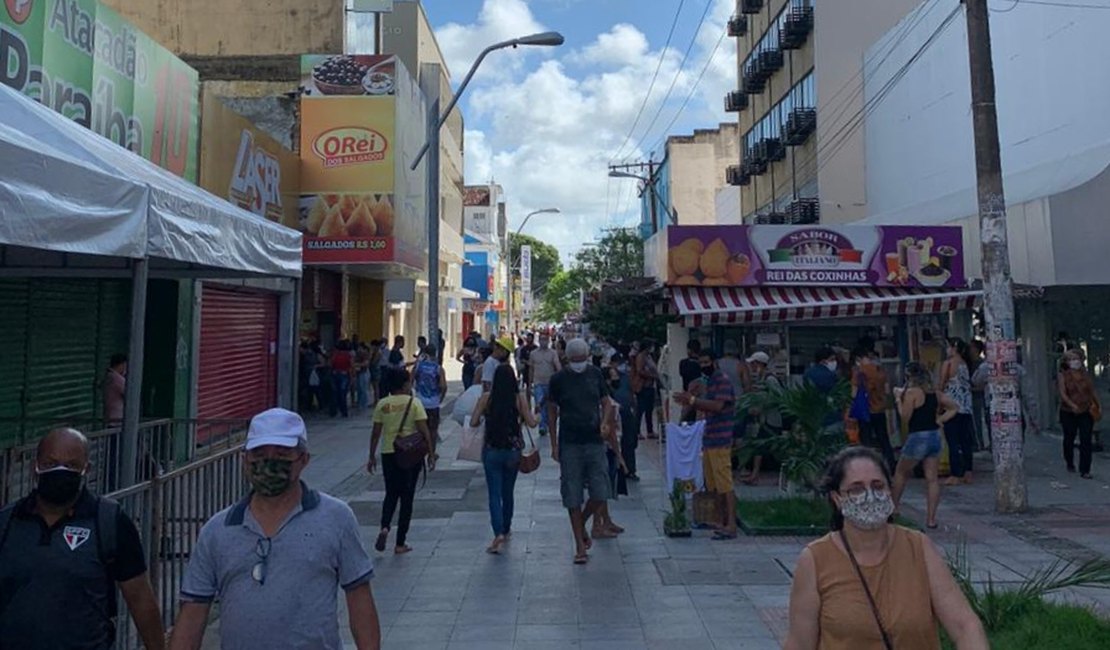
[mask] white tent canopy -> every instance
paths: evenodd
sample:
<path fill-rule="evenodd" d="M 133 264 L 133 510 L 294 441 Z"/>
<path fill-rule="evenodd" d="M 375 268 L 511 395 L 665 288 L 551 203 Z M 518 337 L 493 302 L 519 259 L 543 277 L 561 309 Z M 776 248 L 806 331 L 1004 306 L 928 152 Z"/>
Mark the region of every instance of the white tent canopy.
<path fill-rule="evenodd" d="M 0 83 L 0 244 L 71 253 L 139 259 L 152 258 L 247 274 L 295 277 L 301 276 L 301 234 L 232 205 L 9 88 Z"/>

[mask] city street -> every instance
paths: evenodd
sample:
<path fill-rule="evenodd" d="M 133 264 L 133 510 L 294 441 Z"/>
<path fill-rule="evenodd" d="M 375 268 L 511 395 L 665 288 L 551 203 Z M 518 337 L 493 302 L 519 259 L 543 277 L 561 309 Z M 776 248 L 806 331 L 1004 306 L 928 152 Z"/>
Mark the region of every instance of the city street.
<path fill-rule="evenodd" d="M 643 648 L 779 648 L 785 635 L 791 571 L 808 538 L 744 537 L 732 542 L 710 541 L 708 532 L 696 531 L 692 539 L 669 539 L 662 534 L 663 508 L 659 446 L 643 442 L 638 455 L 642 480 L 613 507 L 614 519 L 628 530 L 617 540 L 597 540 L 588 566 L 574 566 L 568 521 L 559 501 L 558 471 L 544 439 L 541 471 L 518 479 L 512 540 L 503 556 L 490 556 L 483 551 L 491 537 L 483 475 L 476 463 L 454 461 L 461 427 L 445 419 L 440 465 L 418 493 L 410 542 L 415 551 L 407 556 L 375 555 L 376 571 L 373 587 L 383 627 L 384 646 L 391 649 L 594 648 L 612 650 Z M 975 485 L 943 490 L 939 529 L 929 535 L 950 552 L 965 539 L 978 579 L 1006 583 L 1060 558 L 1084 559 L 1095 554 L 1110 555 L 1110 487 L 1104 479 L 1110 462 L 1109 454 L 1096 454 L 1094 482 L 1066 474 L 1058 460 L 1059 437 L 1048 435 L 1028 440 L 1028 471 L 1033 509 L 1021 516 L 994 516 L 988 459 L 979 454 Z M 347 500 L 357 514 L 368 549 L 374 541 L 384 489 L 380 476 L 367 476 L 364 467 L 370 427 L 367 414 L 345 420 L 309 420 L 313 459 L 305 475 L 310 484 Z M 1110 593 L 1088 590 L 1060 596 L 1110 612 Z M 922 521 L 923 483 L 910 484 L 904 510 L 911 519 Z M 766 498 L 777 492 L 768 476 L 764 487 L 739 489 L 740 498 Z M 218 648 L 218 622 L 209 629 L 205 648 Z"/>

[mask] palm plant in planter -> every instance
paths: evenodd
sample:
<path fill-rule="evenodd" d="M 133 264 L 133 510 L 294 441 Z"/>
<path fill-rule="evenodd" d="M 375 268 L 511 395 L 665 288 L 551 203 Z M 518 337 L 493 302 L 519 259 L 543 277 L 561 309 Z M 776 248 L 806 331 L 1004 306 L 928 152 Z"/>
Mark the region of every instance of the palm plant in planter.
<path fill-rule="evenodd" d="M 773 456 L 781 463 L 781 475 L 788 491 L 809 493 L 815 497 L 819 496 L 819 481 L 829 458 L 846 445 L 846 437 L 840 424 L 842 415 L 850 400 L 850 385 L 843 380 L 828 394 L 823 393 L 811 384 L 787 387 L 769 386 L 763 390 L 747 393 L 738 400 L 737 409 L 738 414 L 777 412 L 781 414 L 785 430 L 777 436 L 760 417 L 761 436 L 753 440 L 748 440 L 738 453 L 742 465 L 755 456 Z"/>
<path fill-rule="evenodd" d="M 692 535 L 689 518 L 687 514 L 687 497 L 686 482 L 675 479 L 669 497 L 671 509 L 664 519 L 664 533 L 670 537 L 688 537 Z"/>

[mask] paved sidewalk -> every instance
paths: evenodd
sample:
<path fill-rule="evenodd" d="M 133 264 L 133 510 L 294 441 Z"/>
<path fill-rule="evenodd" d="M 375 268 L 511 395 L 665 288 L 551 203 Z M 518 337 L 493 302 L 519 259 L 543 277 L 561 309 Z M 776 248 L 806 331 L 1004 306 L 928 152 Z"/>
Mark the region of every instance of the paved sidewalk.
<path fill-rule="evenodd" d="M 642 481 L 631 486 L 632 495 L 613 504 L 613 517 L 628 530 L 617 540 L 597 540 L 588 566 L 573 566 L 569 524 L 559 498 L 558 466 L 551 461 L 546 437 L 542 441 L 543 465 L 538 473 L 518 479 L 513 537 L 504 555 L 490 556 L 483 551 L 491 538 L 484 480 L 478 464 L 454 461 L 461 427 L 445 417 L 440 465 L 418 494 L 410 540 L 415 551 L 407 556 L 375 555 L 376 571 L 373 587 L 383 625 L 384 648 L 399 649 L 594 648 L 608 650 L 652 648 L 747 648 L 780 648 L 785 632 L 791 570 L 807 538 L 743 538 L 734 542 L 713 542 L 700 530 L 690 539 L 667 539 L 660 530 L 665 506 L 658 442 L 643 441 L 638 456 Z M 1084 481 L 1063 472 L 1058 437 L 1042 436 L 1029 439 L 1027 464 L 1033 510 L 1020 516 L 994 516 L 988 454 L 977 455 L 976 485 L 943 489 L 939 529 L 929 535 L 949 551 L 965 540 L 979 577 L 1007 583 L 1058 558 L 1076 559 L 1110 554 L 1110 486 L 1104 480 Z M 375 538 L 384 490 L 380 477 L 364 473 L 370 430 L 368 413 L 345 420 L 309 420 L 312 461 L 304 476 L 309 483 L 349 501 L 357 516 L 368 549 Z M 908 489 L 904 511 L 920 520 L 924 504 L 923 483 L 915 480 Z M 1110 593 L 1090 590 L 1065 594 L 1066 598 L 1105 609 L 1110 608 Z M 776 494 L 770 476 L 764 476 L 765 487 L 741 488 L 741 498 L 765 498 Z M 1095 477 L 1110 477 L 1110 455 L 1098 454 L 1095 461 Z M 208 634 L 206 647 L 218 648 L 215 625 Z"/>

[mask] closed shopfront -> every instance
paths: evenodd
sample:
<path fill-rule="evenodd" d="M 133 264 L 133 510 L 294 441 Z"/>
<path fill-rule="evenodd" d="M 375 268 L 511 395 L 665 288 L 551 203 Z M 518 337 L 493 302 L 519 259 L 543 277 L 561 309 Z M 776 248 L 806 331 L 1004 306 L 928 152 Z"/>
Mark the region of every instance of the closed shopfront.
<path fill-rule="evenodd" d="M 99 384 L 111 355 L 128 351 L 129 282 L 114 280 L 47 279 L 0 279 L 0 328 L 5 338 L 4 353 L 0 355 L 0 445 L 31 431 L 37 421 L 69 420 L 80 427 L 102 416 Z"/>
<path fill-rule="evenodd" d="M 197 406 L 198 417 L 202 419 L 248 418 L 277 404 L 277 362 L 279 298 L 277 294 L 243 290 L 205 283 L 202 290 L 200 336 L 200 353 Z"/>

